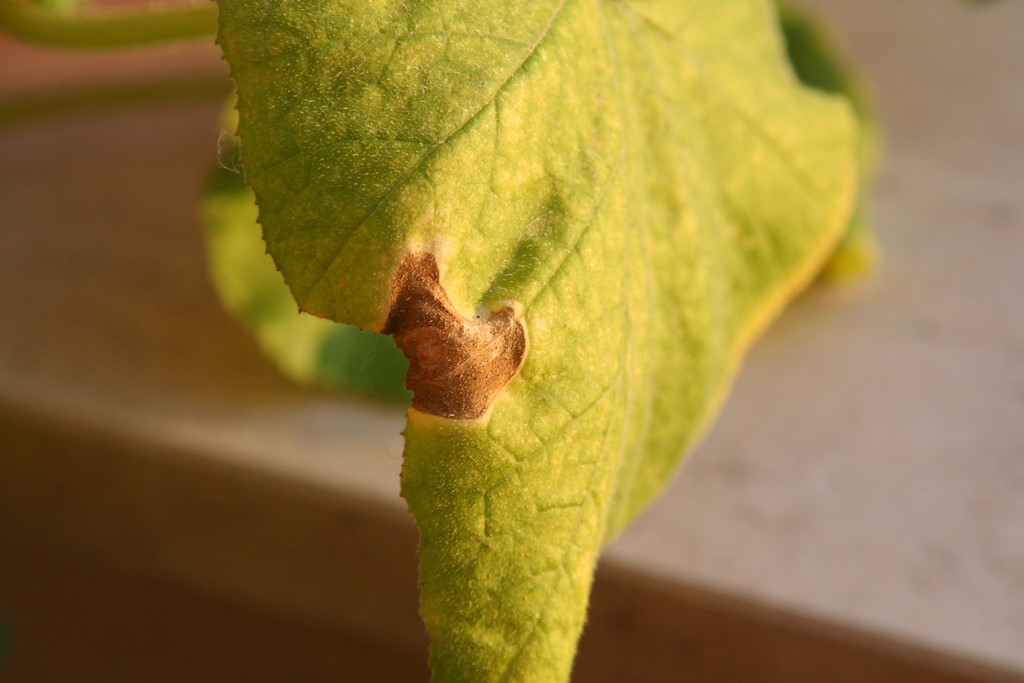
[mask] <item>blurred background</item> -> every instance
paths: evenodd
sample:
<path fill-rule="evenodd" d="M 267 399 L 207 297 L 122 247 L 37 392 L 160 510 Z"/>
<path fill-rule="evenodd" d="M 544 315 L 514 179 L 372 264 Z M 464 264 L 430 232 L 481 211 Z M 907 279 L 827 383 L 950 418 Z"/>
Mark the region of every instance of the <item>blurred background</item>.
<path fill-rule="evenodd" d="M 83 53 L 33 47 L 0 36 L 0 681 L 426 681 L 426 640 L 416 613 L 415 531 L 398 495 L 403 415 L 385 405 L 294 385 L 265 358 L 248 332 L 220 304 L 210 282 L 198 212 L 205 181 L 218 160 L 228 72 L 211 40 L 119 53 Z M 584 681 L 1024 681 L 1024 126 L 1024 4 L 1010 0 L 978 6 L 953 0 L 910 0 L 877 6 L 851 0 L 807 0 L 866 79 L 887 141 L 869 207 L 881 241 L 882 267 L 860 284 L 815 287 L 796 301 L 752 351 L 720 419 L 662 498 L 609 549 L 602 565 L 574 679 Z"/>

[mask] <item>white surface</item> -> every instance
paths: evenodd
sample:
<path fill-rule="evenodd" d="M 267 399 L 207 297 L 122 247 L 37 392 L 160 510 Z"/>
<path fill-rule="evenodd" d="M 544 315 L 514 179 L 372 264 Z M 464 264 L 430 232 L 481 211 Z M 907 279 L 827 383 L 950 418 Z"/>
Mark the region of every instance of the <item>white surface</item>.
<path fill-rule="evenodd" d="M 795 304 L 755 347 L 718 423 L 664 496 L 609 552 L 616 560 L 693 581 L 1000 662 L 1024 670 L 1024 76 L 1024 4 L 1005 1 L 980 12 L 958 2 L 905 2 L 870 8 L 855 0 L 813 2 L 835 21 L 854 58 L 874 84 L 889 143 L 872 207 L 883 245 L 885 265 L 873 280 L 847 290 L 815 289 Z"/>

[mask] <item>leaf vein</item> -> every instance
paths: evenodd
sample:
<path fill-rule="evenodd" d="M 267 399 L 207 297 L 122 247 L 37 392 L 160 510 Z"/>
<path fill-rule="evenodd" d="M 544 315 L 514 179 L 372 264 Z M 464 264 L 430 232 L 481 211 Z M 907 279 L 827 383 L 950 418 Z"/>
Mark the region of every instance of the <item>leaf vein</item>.
<path fill-rule="evenodd" d="M 436 152 L 470 126 L 521 73 L 548 36 L 554 24 L 561 15 L 568 0 L 561 0 L 551 15 L 537 38 L 531 45 L 522 61 L 497 88 L 485 102 L 474 112 L 422 155 L 412 168 L 401 176 L 371 207 L 369 211 L 353 226 L 321 273 L 303 295 L 307 298 L 323 282 L 353 237 L 401 186 L 406 184 L 411 177 L 420 170 Z"/>

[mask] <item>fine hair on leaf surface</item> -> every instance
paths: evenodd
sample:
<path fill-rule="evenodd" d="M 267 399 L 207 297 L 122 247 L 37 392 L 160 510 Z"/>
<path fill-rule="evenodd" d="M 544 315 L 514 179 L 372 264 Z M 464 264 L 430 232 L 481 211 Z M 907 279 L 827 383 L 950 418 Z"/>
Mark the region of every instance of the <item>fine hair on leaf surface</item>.
<path fill-rule="evenodd" d="M 306 0 L 268 4 L 254 0 L 221 0 L 219 39 L 237 87 L 242 168 L 256 201 L 267 249 L 299 307 L 311 315 L 377 332 L 393 332 L 418 370 L 409 373 L 414 405 L 409 409 L 401 491 L 420 529 L 421 614 L 431 637 L 431 668 L 439 681 L 567 681 L 599 551 L 659 492 L 716 411 L 745 348 L 793 295 L 815 278 L 853 223 L 862 160 L 859 118 L 837 88 L 804 85 L 791 64 L 774 4 L 761 0 L 540 0 L 533 2 Z M 426 393 L 443 393 L 473 409 L 434 408 Z M 399 299 L 418 312 L 395 318 Z"/>

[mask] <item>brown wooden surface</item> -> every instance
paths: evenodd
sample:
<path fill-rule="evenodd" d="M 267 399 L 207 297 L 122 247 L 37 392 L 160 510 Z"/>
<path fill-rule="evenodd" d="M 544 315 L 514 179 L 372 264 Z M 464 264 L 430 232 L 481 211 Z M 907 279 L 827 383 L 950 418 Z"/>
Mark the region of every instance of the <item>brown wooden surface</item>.
<path fill-rule="evenodd" d="M 15 635 L 8 672 L 10 681 L 415 681 L 423 678 L 427 643 L 415 613 L 415 533 L 408 519 L 391 509 L 240 467 L 211 464 L 193 454 L 81 425 L 55 422 L 0 403 L 0 431 L 6 447 L 0 461 L 0 611 Z M 709 591 L 606 565 L 599 573 L 574 679 L 581 682 L 688 681 L 828 682 L 887 681 L 953 683 L 1024 680 L 1013 673 Z"/>
<path fill-rule="evenodd" d="M 263 609 L 168 582 L 115 570 L 49 549 L 5 545 L 0 565 L 0 617 L 8 619 L 12 637 L 10 658 L 6 668 L 0 667 L 0 680 L 16 683 L 275 683 L 292 682 L 321 683 L 351 681 L 388 683 L 429 680 L 424 652 L 368 639 L 364 634 Z"/>

